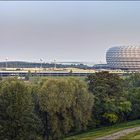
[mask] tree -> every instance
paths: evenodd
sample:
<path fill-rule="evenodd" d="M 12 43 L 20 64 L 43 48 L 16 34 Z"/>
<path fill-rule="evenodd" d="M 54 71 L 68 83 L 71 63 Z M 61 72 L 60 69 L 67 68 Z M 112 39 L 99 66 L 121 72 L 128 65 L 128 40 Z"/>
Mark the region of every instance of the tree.
<path fill-rule="evenodd" d="M 71 69 L 69 72 L 69 76 L 72 76 L 73 71 Z"/>
<path fill-rule="evenodd" d="M 125 97 L 125 93 L 123 85 L 123 79 L 121 79 L 118 75 L 109 73 L 110 72 L 101 72 L 93 74 L 92 74 L 88 76 L 87 80 L 89 88 L 89 89 L 93 94 L 95 97 L 95 101 L 93 109 L 93 114 L 94 118 L 97 123 L 96 125 L 108 124 L 112 123 L 116 123 L 117 121 L 121 121 L 125 119 L 125 115 L 129 113 L 131 110 L 131 102 L 127 101 L 127 98 Z"/>
<path fill-rule="evenodd" d="M 129 101 L 131 102 L 132 106 L 132 110 L 129 114 L 129 119 L 139 119 L 140 117 L 140 73 L 132 73 L 134 74 L 130 74 L 129 77 L 128 76 L 125 80 L 125 89 L 128 93 L 127 96 Z"/>
<path fill-rule="evenodd" d="M 28 81 L 32 75 L 30 69 L 27 74 L 25 76 L 25 80 L 27 80 Z"/>
<path fill-rule="evenodd" d="M 38 118 L 34 113 L 34 105 L 32 101 L 32 99 L 29 88 L 23 82 L 13 79 L 7 79 L 9 80 L 5 80 L 0 83 L 0 139 L 7 140 L 33 140 L 31 139 L 37 140 L 38 138 L 38 130 L 40 127 L 40 122 Z"/>
<path fill-rule="evenodd" d="M 128 95 L 128 101 L 129 99 L 132 105 L 132 110 L 129 114 L 129 119 L 133 120 L 134 119 L 139 119 L 140 117 L 140 88 L 136 88 L 136 87 L 130 90 L 129 88 Z"/>
<path fill-rule="evenodd" d="M 124 81 L 124 86 L 126 89 L 127 90 L 131 89 L 135 87 L 140 87 L 140 73 L 132 73 L 128 75 L 129 76 L 125 78 Z"/>
<path fill-rule="evenodd" d="M 69 133 L 70 132 L 78 131 L 86 129 L 86 127 L 91 117 L 91 112 L 93 104 L 93 98 L 92 94 L 89 93 L 86 85 L 84 82 L 74 78 L 70 78 L 66 79 L 62 78 L 64 79 L 49 79 L 45 81 L 41 84 L 41 88 L 39 94 L 39 101 L 40 109 L 42 113 L 43 122 L 44 126 L 44 138 L 45 140 L 52 139 L 54 140 L 59 138 Z"/>

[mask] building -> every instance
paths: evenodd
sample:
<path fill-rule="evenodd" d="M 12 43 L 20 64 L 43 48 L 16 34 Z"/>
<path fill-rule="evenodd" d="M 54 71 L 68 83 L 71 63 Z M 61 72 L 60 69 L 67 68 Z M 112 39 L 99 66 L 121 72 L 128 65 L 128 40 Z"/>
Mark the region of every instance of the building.
<path fill-rule="evenodd" d="M 109 67 L 113 69 L 117 69 L 130 70 L 140 70 L 140 46 L 115 46 L 117 47 L 112 47 L 107 50 L 106 55 L 106 60 Z"/>

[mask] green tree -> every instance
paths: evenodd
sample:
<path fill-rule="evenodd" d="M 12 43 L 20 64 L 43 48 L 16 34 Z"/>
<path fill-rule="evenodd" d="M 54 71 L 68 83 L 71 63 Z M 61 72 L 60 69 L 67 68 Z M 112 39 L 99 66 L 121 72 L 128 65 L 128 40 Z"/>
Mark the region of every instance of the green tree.
<path fill-rule="evenodd" d="M 28 81 L 32 75 L 30 69 L 27 74 L 25 76 L 25 80 L 27 80 Z"/>
<path fill-rule="evenodd" d="M 37 140 L 38 138 L 38 130 L 40 127 L 40 122 L 38 118 L 34 113 L 34 105 L 32 101 L 32 99 L 29 88 L 22 82 L 14 79 L 7 79 L 9 80 L 5 80 L 0 83 L 0 139 L 5 140 L 33 140 L 31 139 Z"/>
<path fill-rule="evenodd" d="M 129 119 L 136 119 L 140 118 L 140 73 L 131 73 L 133 74 L 128 74 L 130 75 L 126 78 L 125 79 L 125 89 L 127 92 L 127 97 L 130 102 L 131 102 L 132 106 L 132 110 L 129 114 Z"/>
<path fill-rule="evenodd" d="M 93 94 L 95 97 L 95 101 L 93 109 L 93 116 L 97 123 L 96 125 L 100 125 L 104 124 L 115 123 L 118 121 L 121 121 L 125 119 L 125 115 L 127 115 L 131 110 L 131 102 L 127 101 L 127 99 L 125 95 L 123 79 L 120 78 L 117 74 L 113 74 L 106 72 L 100 72 L 98 73 L 92 74 L 88 76 L 87 81 L 88 81 L 89 89 Z M 112 122 L 112 118 L 113 116 L 113 120 Z"/>
<path fill-rule="evenodd" d="M 133 73 L 129 75 L 130 76 L 125 79 L 125 87 L 127 87 L 127 89 L 131 89 L 135 87 L 140 87 L 140 73 Z"/>
<path fill-rule="evenodd" d="M 140 117 L 140 88 L 133 88 L 130 90 L 129 88 L 128 95 L 128 101 L 129 99 L 132 105 L 132 110 L 129 115 L 129 119 L 133 120 L 134 119 L 139 119 Z"/>
<path fill-rule="evenodd" d="M 39 94 L 39 101 L 40 109 L 42 113 L 43 122 L 44 126 L 44 138 L 45 140 L 52 139 L 58 139 L 64 135 L 68 134 L 70 132 L 80 131 L 86 129 L 86 127 L 91 117 L 91 112 L 93 104 L 93 95 L 88 92 L 87 85 L 82 81 L 81 81 L 74 78 L 63 79 L 49 79 L 45 81 L 41 84 L 41 88 Z"/>
<path fill-rule="evenodd" d="M 73 71 L 71 69 L 69 72 L 69 76 L 72 76 Z"/>

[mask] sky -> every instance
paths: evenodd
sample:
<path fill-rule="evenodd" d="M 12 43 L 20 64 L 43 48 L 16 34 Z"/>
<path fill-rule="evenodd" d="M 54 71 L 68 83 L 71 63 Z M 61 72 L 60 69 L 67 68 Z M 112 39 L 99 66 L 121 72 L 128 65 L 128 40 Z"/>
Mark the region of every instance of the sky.
<path fill-rule="evenodd" d="M 17 60 L 37 62 L 42 58 L 44 62 L 47 62 L 55 60 L 59 62 L 62 61 L 71 61 L 86 62 L 101 63 L 105 63 L 106 61 L 105 57 L 107 49 L 113 46 L 124 45 L 140 45 L 140 3 L 138 0 L 134 2 L 130 1 L 65 1 L 6 1 L 0 1 L 0 61 L 4 61 L 7 57 L 10 61 Z"/>

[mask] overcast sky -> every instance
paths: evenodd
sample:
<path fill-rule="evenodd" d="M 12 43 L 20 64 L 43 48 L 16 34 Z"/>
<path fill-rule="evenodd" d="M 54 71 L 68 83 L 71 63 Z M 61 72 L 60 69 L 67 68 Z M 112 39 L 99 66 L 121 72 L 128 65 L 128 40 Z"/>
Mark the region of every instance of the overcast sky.
<path fill-rule="evenodd" d="M 76 1 L 78 2 L 70 1 L 63 2 L 61 1 L 56 1 L 52 2 L 46 1 L 38 2 L 40 1 L 29 1 L 31 2 L 23 1 L 9 1 L 5 2 L 1 1 L 0 4 L 0 61 L 3 61 L 7 56 L 11 60 L 40 61 L 38 60 L 43 57 L 44 61 L 52 61 L 56 58 L 56 61 L 87 61 L 99 63 L 101 61 L 106 63 L 105 56 L 106 50 L 110 47 L 118 45 L 140 45 L 140 2 L 138 1 L 133 2 L 127 1 L 123 2 L 121 1 L 117 2 L 113 1 L 112 2 L 102 1 L 97 2 L 95 1 Z"/>

